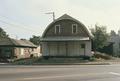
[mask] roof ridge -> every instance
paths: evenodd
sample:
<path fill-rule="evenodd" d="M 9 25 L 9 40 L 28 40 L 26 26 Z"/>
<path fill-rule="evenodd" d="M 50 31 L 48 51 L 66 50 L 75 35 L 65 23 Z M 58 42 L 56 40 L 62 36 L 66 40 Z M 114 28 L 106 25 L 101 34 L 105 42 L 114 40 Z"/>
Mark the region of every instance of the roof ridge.
<path fill-rule="evenodd" d="M 15 44 L 12 40 L 14 39 L 8 38 L 14 46 Z"/>

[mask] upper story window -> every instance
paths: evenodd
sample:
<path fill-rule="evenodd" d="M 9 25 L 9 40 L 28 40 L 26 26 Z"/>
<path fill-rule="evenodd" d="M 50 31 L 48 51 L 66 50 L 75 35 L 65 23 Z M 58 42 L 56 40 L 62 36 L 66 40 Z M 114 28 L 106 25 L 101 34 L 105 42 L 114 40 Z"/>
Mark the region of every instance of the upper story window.
<path fill-rule="evenodd" d="M 77 24 L 72 24 L 72 33 L 75 34 L 77 33 Z"/>
<path fill-rule="evenodd" d="M 55 25 L 55 34 L 57 34 L 61 32 L 61 28 L 60 25 Z"/>

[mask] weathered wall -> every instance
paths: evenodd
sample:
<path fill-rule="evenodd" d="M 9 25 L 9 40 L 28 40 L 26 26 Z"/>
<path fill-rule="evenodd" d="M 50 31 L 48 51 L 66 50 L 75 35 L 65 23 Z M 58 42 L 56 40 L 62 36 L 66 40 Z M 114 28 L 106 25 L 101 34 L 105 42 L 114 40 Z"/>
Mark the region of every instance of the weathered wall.
<path fill-rule="evenodd" d="M 43 56 L 80 56 L 85 54 L 87 56 L 91 56 L 92 55 L 91 52 L 91 42 L 89 41 L 82 41 L 84 42 L 80 41 L 82 42 L 51 42 L 47 43 L 46 41 L 46 43 L 44 42 L 43 46 L 42 44 L 43 50 L 42 49 L 43 52 Z M 81 47 L 81 44 L 85 44 L 85 49 Z"/>
<path fill-rule="evenodd" d="M 16 59 L 23 58 L 29 58 L 30 56 L 30 48 L 22 48 L 18 47 L 20 48 L 15 48 L 15 56 L 18 58 Z"/>
<path fill-rule="evenodd" d="M 74 21 L 70 20 L 63 20 L 59 21 L 51 25 L 48 29 L 46 35 L 45 33 L 45 37 L 56 36 L 79 36 L 84 37 L 82 36 L 87 37 L 88 37 L 88 34 L 87 34 L 85 29 L 84 29 L 82 25 Z M 74 34 L 72 32 L 72 24 L 77 24 L 78 25 L 77 32 L 78 33 Z M 60 25 L 61 26 L 61 30 L 60 34 L 55 34 L 55 25 Z"/>

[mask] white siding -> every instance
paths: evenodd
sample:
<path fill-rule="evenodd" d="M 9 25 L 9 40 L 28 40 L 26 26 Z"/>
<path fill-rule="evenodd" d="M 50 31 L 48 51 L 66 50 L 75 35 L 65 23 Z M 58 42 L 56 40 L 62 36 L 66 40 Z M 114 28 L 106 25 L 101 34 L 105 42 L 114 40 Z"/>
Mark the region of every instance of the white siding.
<path fill-rule="evenodd" d="M 61 42 L 59 43 L 58 44 L 58 55 L 61 56 L 66 56 L 66 47 L 65 42 Z"/>
<path fill-rule="evenodd" d="M 67 46 L 65 42 L 54 42 L 44 43 L 43 48 L 43 56 L 50 56 L 48 55 L 53 56 L 67 56 L 65 55 L 70 56 L 80 56 L 85 54 L 87 56 L 91 56 L 92 55 L 91 52 L 91 42 L 89 41 L 85 41 L 81 42 L 67 42 Z M 85 44 L 85 49 L 83 48 L 81 48 L 81 44 Z"/>
<path fill-rule="evenodd" d="M 58 55 L 57 54 L 57 44 L 55 43 L 50 43 L 48 44 L 49 48 L 49 55 L 54 56 Z"/>
<path fill-rule="evenodd" d="M 86 41 L 85 44 L 86 44 L 86 48 L 85 52 L 86 50 L 86 55 L 88 56 L 92 56 L 91 49 L 91 42 L 90 41 Z"/>
<path fill-rule="evenodd" d="M 75 50 L 74 47 L 74 42 L 68 42 L 68 56 L 73 56 Z"/>
<path fill-rule="evenodd" d="M 49 55 L 49 51 L 48 46 L 46 42 L 45 42 L 43 43 L 42 44 L 42 55 L 44 56 L 48 56 Z"/>
<path fill-rule="evenodd" d="M 81 51 L 80 47 L 80 43 L 78 42 L 69 42 L 68 45 L 68 56 L 80 56 L 80 51 Z"/>

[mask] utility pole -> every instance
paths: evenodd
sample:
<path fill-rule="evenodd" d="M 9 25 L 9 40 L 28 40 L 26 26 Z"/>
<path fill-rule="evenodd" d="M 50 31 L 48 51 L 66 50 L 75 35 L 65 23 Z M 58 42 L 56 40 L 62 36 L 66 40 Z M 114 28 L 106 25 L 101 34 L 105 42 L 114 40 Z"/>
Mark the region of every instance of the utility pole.
<path fill-rule="evenodd" d="M 53 18 L 53 22 L 55 19 L 55 13 L 53 12 L 49 12 L 44 14 L 52 14 Z"/>

